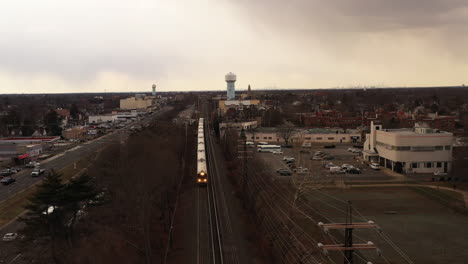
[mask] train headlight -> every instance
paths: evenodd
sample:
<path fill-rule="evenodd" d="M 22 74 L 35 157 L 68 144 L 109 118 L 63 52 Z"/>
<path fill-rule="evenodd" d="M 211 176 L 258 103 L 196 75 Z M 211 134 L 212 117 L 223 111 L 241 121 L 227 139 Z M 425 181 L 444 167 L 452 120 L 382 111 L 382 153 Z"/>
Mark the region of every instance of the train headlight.
<path fill-rule="evenodd" d="M 200 171 L 200 175 L 203 176 L 206 174 L 202 171 L 201 173 Z"/>
<path fill-rule="evenodd" d="M 198 183 L 199 182 L 203 181 L 201 179 L 197 179 Z"/>
<path fill-rule="evenodd" d="M 204 182 L 207 182 L 207 179 L 203 179 Z"/>

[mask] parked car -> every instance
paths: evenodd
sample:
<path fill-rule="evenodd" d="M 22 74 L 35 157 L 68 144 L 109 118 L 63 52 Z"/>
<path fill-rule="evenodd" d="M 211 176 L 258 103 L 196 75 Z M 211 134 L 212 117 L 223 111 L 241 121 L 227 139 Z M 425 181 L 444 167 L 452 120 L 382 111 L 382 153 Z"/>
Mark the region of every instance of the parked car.
<path fill-rule="evenodd" d="M 345 170 L 347 171 L 345 172 L 352 174 L 361 174 L 361 171 L 357 168 L 349 168 Z"/>
<path fill-rule="evenodd" d="M 9 169 L 4 169 L 4 170 L 0 172 L 0 176 L 9 176 L 15 173 L 11 170 Z"/>
<path fill-rule="evenodd" d="M 325 160 L 333 160 L 336 158 L 332 155 L 324 155 L 322 158 Z"/>
<path fill-rule="evenodd" d="M 16 182 L 16 179 L 9 177 L 4 177 L 4 178 L 0 180 L 0 184 L 1 183 L 4 185 L 8 185 L 12 183 Z"/>
<path fill-rule="evenodd" d="M 17 233 L 6 233 L 3 238 L 3 241 L 8 242 L 12 241 L 16 239 L 18 235 Z"/>
<path fill-rule="evenodd" d="M 291 145 L 281 145 L 281 148 L 293 148 L 293 146 Z"/>
<path fill-rule="evenodd" d="M 17 173 L 21 171 L 22 169 L 18 167 L 14 167 L 16 168 L 11 168 L 11 172 L 12 171 L 15 173 Z"/>
<path fill-rule="evenodd" d="M 295 161 L 295 159 L 293 157 L 285 156 L 283 157 L 283 161 L 287 161 L 290 160 Z"/>
<path fill-rule="evenodd" d="M 310 151 L 308 150 L 302 150 L 304 149 L 300 150 L 300 153 L 306 154 L 310 154 Z"/>
<path fill-rule="evenodd" d="M 294 163 L 290 163 L 288 164 L 287 164 L 290 169 L 292 169 L 296 168 L 296 165 Z"/>
<path fill-rule="evenodd" d="M 293 174 L 289 171 L 287 170 L 283 170 L 279 172 L 279 175 L 284 176 L 290 176 Z"/>
<path fill-rule="evenodd" d="M 294 169 L 294 172 L 297 173 L 305 173 L 309 172 L 308 168 L 302 167 L 298 167 Z"/>
<path fill-rule="evenodd" d="M 31 172 L 31 176 L 33 177 L 37 177 L 43 174 L 44 174 L 45 170 L 46 169 L 42 169 L 38 167 L 37 167 Z"/>
<path fill-rule="evenodd" d="M 280 173 L 282 171 L 289 171 L 289 170 L 285 168 L 281 168 L 277 170 L 276 169 L 276 173 Z"/>
<path fill-rule="evenodd" d="M 443 177 L 447 176 L 448 174 L 444 172 L 440 171 L 436 171 L 438 172 L 434 172 L 434 176 Z"/>
<path fill-rule="evenodd" d="M 321 160 L 324 159 L 320 156 L 317 156 L 315 155 L 310 159 L 315 160 Z"/>
<path fill-rule="evenodd" d="M 333 145 L 325 145 L 324 148 L 334 148 L 337 146 Z"/>
<path fill-rule="evenodd" d="M 330 166 L 329 169 L 331 173 L 341 174 L 345 173 L 345 170 L 342 168 L 338 166 Z"/>
<path fill-rule="evenodd" d="M 356 149 L 352 148 L 348 148 L 347 150 L 348 152 L 352 152 Z"/>
<path fill-rule="evenodd" d="M 272 153 L 277 155 L 281 155 L 284 153 L 281 151 L 272 151 Z"/>
<path fill-rule="evenodd" d="M 303 143 L 302 146 L 304 148 L 311 148 L 311 143 Z"/>
<path fill-rule="evenodd" d="M 355 167 L 349 164 L 342 164 L 343 165 L 340 167 L 344 168 L 353 168 Z"/>
<path fill-rule="evenodd" d="M 339 167 L 337 166 L 332 163 L 328 163 L 330 164 L 326 164 L 325 163 L 324 168 L 328 170 L 332 167 L 336 167 L 334 166 Z"/>
<path fill-rule="evenodd" d="M 371 163 L 370 165 L 370 169 L 371 168 L 375 170 L 380 170 L 380 165 L 377 163 Z"/>

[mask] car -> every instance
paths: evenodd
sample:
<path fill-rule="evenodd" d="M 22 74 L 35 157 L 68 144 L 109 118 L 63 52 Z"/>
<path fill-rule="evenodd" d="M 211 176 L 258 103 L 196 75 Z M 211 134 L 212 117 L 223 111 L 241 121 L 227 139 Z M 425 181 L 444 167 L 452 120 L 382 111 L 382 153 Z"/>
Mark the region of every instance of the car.
<path fill-rule="evenodd" d="M 370 169 L 371 168 L 375 170 L 380 170 L 380 165 L 377 163 L 371 163 L 370 165 Z"/>
<path fill-rule="evenodd" d="M 281 148 L 293 148 L 293 146 L 291 145 L 281 145 Z"/>
<path fill-rule="evenodd" d="M 11 170 L 9 169 L 4 169 L 4 170 L 0 172 L 0 175 L 3 176 L 9 176 L 15 173 Z"/>
<path fill-rule="evenodd" d="M 323 158 L 319 156 L 314 155 L 311 159 L 314 160 L 322 160 Z"/>
<path fill-rule="evenodd" d="M 447 176 L 448 174 L 444 172 L 440 171 L 436 171 L 435 173 L 434 171 L 434 176 L 443 177 Z"/>
<path fill-rule="evenodd" d="M 324 168 L 328 170 L 332 167 L 336 167 L 334 166 L 339 167 L 337 166 L 332 163 L 327 163 L 329 164 L 325 164 L 324 167 Z"/>
<path fill-rule="evenodd" d="M 338 166 L 330 166 L 329 169 L 331 173 L 340 174 L 346 173 L 344 172 L 346 171 L 342 168 Z"/>
<path fill-rule="evenodd" d="M 283 161 L 290 160 L 295 160 L 293 157 L 285 156 L 283 157 Z"/>
<path fill-rule="evenodd" d="M 277 170 L 276 169 L 276 173 L 280 173 L 282 171 L 289 171 L 289 170 L 285 168 L 281 168 Z"/>
<path fill-rule="evenodd" d="M 304 148 L 311 148 L 311 143 L 303 143 L 302 146 Z"/>
<path fill-rule="evenodd" d="M 3 241 L 8 242 L 15 240 L 18 236 L 18 234 L 16 233 L 6 233 L 3 238 Z"/>
<path fill-rule="evenodd" d="M 337 146 L 333 145 L 324 145 L 324 148 L 334 148 Z"/>
<path fill-rule="evenodd" d="M 281 151 L 272 151 L 272 153 L 277 155 L 281 155 L 284 153 Z"/>
<path fill-rule="evenodd" d="M 295 163 L 295 160 L 286 160 L 285 163 L 288 164 Z"/>
<path fill-rule="evenodd" d="M 11 170 L 15 173 L 17 173 L 21 171 L 22 169 L 18 167 L 14 167 L 16 168 L 11 168 Z"/>
<path fill-rule="evenodd" d="M 309 172 L 308 168 L 302 167 L 298 167 L 294 169 L 294 172 L 297 173 L 307 173 Z"/>
<path fill-rule="evenodd" d="M 290 163 L 288 164 L 287 164 L 290 169 L 292 169 L 296 168 L 296 165 L 294 163 Z"/>
<path fill-rule="evenodd" d="M 282 171 L 278 174 L 281 176 L 290 176 L 293 174 L 289 171 L 283 170 L 285 171 Z"/>
<path fill-rule="evenodd" d="M 352 148 L 348 148 L 347 150 L 348 152 L 352 152 L 356 149 Z"/>
<path fill-rule="evenodd" d="M 310 154 L 310 151 L 308 150 L 300 150 L 300 153 L 306 154 Z"/>
<path fill-rule="evenodd" d="M 26 167 L 29 168 L 34 168 L 40 166 L 40 163 L 34 161 L 30 161 L 27 165 L 26 163 Z"/>
<path fill-rule="evenodd" d="M 357 168 L 349 168 L 345 170 L 347 171 L 345 172 L 352 174 L 361 174 L 361 171 Z"/>
<path fill-rule="evenodd" d="M 344 168 L 353 168 L 355 167 L 349 164 L 342 164 L 341 167 Z"/>
<path fill-rule="evenodd" d="M 336 158 L 332 155 L 324 155 L 322 158 L 325 160 L 333 160 Z"/>
<path fill-rule="evenodd" d="M 0 180 L 0 184 L 1 183 L 4 185 L 8 185 L 12 183 L 16 182 L 16 179 L 9 177 L 4 177 L 4 178 Z"/>
<path fill-rule="evenodd" d="M 37 177 L 44 173 L 45 171 L 45 169 L 42 169 L 38 167 L 37 167 L 31 172 L 31 176 L 33 177 Z"/>

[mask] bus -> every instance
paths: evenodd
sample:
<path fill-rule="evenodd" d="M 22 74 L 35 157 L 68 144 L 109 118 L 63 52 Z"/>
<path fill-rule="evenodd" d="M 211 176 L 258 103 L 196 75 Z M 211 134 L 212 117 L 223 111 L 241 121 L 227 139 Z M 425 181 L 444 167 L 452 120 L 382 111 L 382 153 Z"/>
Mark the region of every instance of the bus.
<path fill-rule="evenodd" d="M 281 146 L 277 145 L 260 145 L 256 146 L 258 147 L 257 151 L 260 152 L 266 152 L 281 151 Z"/>

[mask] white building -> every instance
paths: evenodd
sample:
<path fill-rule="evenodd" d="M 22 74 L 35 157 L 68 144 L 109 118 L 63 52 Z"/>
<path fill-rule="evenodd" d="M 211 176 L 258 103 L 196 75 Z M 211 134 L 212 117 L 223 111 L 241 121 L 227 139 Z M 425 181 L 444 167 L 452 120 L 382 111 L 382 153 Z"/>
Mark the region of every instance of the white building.
<path fill-rule="evenodd" d="M 361 142 L 361 135 L 359 131 L 355 130 L 327 129 L 311 129 L 305 130 L 299 129 L 288 132 L 283 132 L 281 128 L 260 128 L 254 131 L 246 131 L 247 140 L 252 141 L 262 141 L 274 144 L 285 144 L 284 136 L 289 133 L 289 144 L 296 144 L 309 143 L 314 144 L 347 143 L 354 143 Z"/>
<path fill-rule="evenodd" d="M 245 131 L 251 130 L 249 129 L 254 129 L 258 127 L 258 122 L 256 121 L 249 121 L 245 122 L 231 122 L 221 123 L 219 124 L 220 136 L 223 137 L 226 130 L 227 129 L 235 129 L 239 131 L 240 131 L 243 129 Z"/>
<path fill-rule="evenodd" d="M 382 166 L 386 167 L 398 172 L 411 173 L 432 173 L 438 171 L 447 172 L 451 171 L 453 134 L 451 133 L 425 127 L 421 127 L 417 126 L 412 129 L 383 129 L 381 125 L 375 125 L 372 121 L 370 134 L 366 135 L 363 152 L 363 158 L 368 161 L 377 162 Z"/>
<path fill-rule="evenodd" d="M 114 114 L 106 114 L 104 115 L 93 115 L 88 117 L 88 123 L 91 124 L 98 124 L 108 122 L 114 122 L 117 120 L 118 116 Z"/>

